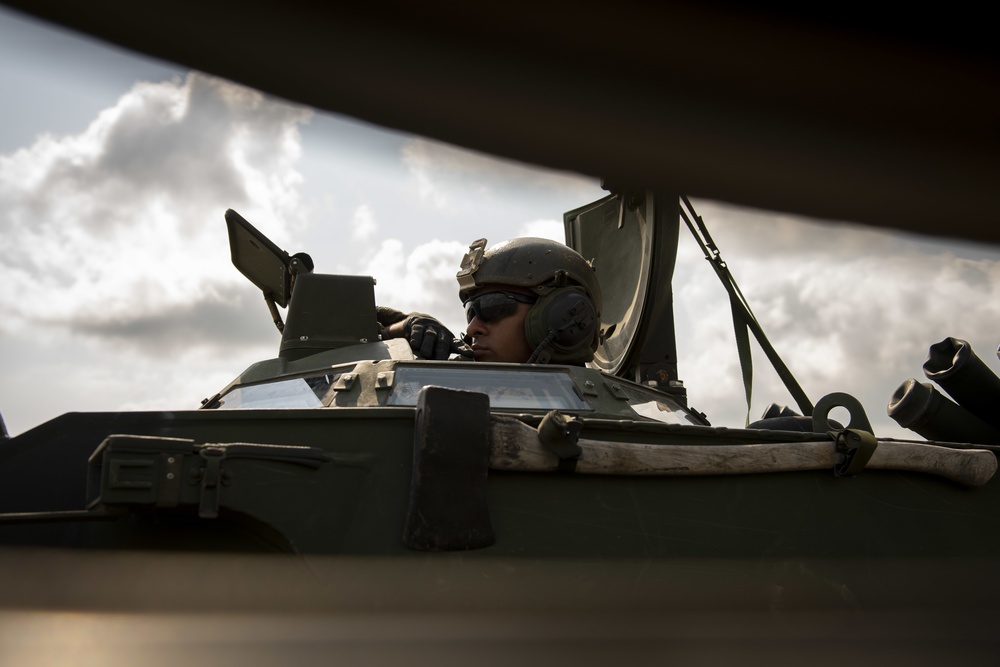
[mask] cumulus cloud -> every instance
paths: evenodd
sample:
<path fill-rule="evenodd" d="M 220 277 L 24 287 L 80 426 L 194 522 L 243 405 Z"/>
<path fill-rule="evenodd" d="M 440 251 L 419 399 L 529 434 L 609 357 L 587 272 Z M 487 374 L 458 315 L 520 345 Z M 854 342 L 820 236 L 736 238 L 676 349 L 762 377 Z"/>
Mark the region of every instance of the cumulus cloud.
<path fill-rule="evenodd" d="M 443 321 L 456 334 L 464 330 L 465 324 L 457 294 L 456 275 L 460 261 L 468 247 L 459 242 L 436 240 L 421 244 L 408 252 L 400 240 L 390 239 L 381 243 L 376 253 L 368 263 L 365 273 L 377 276 L 376 297 L 379 305 L 390 306 L 406 312 L 422 312 L 430 314 Z"/>
<path fill-rule="evenodd" d="M 565 243 L 565 233 L 563 221 L 539 219 L 528 222 L 524 224 L 519 228 L 517 236 L 522 237 L 532 237 L 545 238 L 557 241 L 561 243 Z"/>
<path fill-rule="evenodd" d="M 403 161 L 409 170 L 413 179 L 420 199 L 429 202 L 437 208 L 445 208 L 450 203 L 447 195 L 437 182 L 435 171 L 444 165 L 440 162 L 436 164 L 433 158 L 430 142 L 420 140 L 414 140 L 406 143 L 403 148 L 402 155 Z"/>
<path fill-rule="evenodd" d="M 190 336 L 218 329 L 221 313 L 235 314 L 238 300 L 232 286 L 244 280 L 230 264 L 223 212 L 230 207 L 238 210 L 280 244 L 288 236 L 288 224 L 302 219 L 297 193 L 301 177 L 295 167 L 301 151 L 297 127 L 309 119 L 310 110 L 268 99 L 260 93 L 194 72 L 185 78 L 158 83 L 139 83 L 77 136 L 44 136 L 30 146 L 0 158 L 0 271 L 6 284 L 0 302 L 7 316 L 0 328 L 72 328 L 97 335 L 117 331 L 116 336 L 158 345 L 165 337 L 147 336 L 152 329 Z"/>
<path fill-rule="evenodd" d="M 357 241 L 367 241 L 378 231 L 378 226 L 373 212 L 371 206 L 366 203 L 357 207 L 354 212 L 351 223 L 352 235 L 352 240 Z"/>
<path fill-rule="evenodd" d="M 271 322 L 260 294 L 241 284 L 224 286 L 213 297 L 170 305 L 157 310 L 128 315 L 101 312 L 79 315 L 73 318 L 47 320 L 48 324 L 63 324 L 81 334 L 93 336 L 112 343 L 136 346 L 171 355 L 181 354 L 192 347 L 223 349 L 270 343 L 277 346 L 279 334 Z"/>
<path fill-rule="evenodd" d="M 996 324 L 1000 319 L 1000 267 L 996 253 L 963 252 L 961 246 L 931 245 L 922 240 L 850 225 L 834 225 L 703 202 L 695 202 L 770 341 L 813 401 L 833 391 L 845 391 L 859 397 L 879 434 L 914 435 L 900 429 L 887 417 L 885 406 L 896 387 L 909 376 L 925 381 L 920 369 L 930 345 L 948 336 L 967 339 L 992 368 L 998 365 L 992 352 L 999 341 Z M 675 283 L 680 369 L 693 403 L 721 424 L 741 423 L 746 408 L 727 295 L 694 245 L 683 230 Z M 767 360 L 754 345 L 755 378 L 751 419 L 757 419 L 768 402 L 794 404 Z"/>

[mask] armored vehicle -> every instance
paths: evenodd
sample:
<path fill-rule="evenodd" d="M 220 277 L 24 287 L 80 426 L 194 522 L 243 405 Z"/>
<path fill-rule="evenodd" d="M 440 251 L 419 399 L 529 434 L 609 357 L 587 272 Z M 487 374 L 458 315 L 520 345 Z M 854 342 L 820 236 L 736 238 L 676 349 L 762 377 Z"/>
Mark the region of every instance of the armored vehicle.
<path fill-rule="evenodd" d="M 821 398 L 814 407 L 763 336 L 713 243 L 685 197 L 620 192 L 565 214 L 567 242 L 592 260 L 604 294 L 599 351 L 589 366 L 422 360 L 404 339 L 380 340 L 372 277 L 316 274 L 305 257 L 282 251 L 235 211 L 226 212 L 233 262 L 261 290 L 282 333 L 278 356 L 250 367 L 196 410 L 65 415 L 1 443 L 0 456 L 0 544 L 27 568 L 66 566 L 92 583 L 82 589 L 66 580 L 49 593 L 63 604 L 118 608 L 147 604 L 151 592 L 168 608 L 216 610 L 235 587 L 246 603 L 326 609 L 441 606 L 452 609 L 576 607 L 749 614 L 776 614 L 791 621 L 804 612 L 877 616 L 899 631 L 900 610 L 931 610 L 936 624 L 952 606 L 992 609 L 998 587 L 996 441 L 990 426 L 974 434 L 979 444 L 877 439 L 858 401 L 843 393 Z M 734 297 L 734 317 L 759 336 L 803 413 L 775 407 L 748 428 L 715 426 L 688 404 L 675 353 L 670 280 L 681 221 L 694 229 Z M 917 406 L 910 422 L 931 423 L 940 440 L 969 422 Z M 9 582 L 5 595 L 30 607 L 38 592 Z M 935 374 L 948 370 L 955 341 L 934 353 Z M 835 406 L 851 413 L 846 427 L 828 419 Z M 250 587 L 238 572 L 282 584 Z M 912 404 L 913 380 L 892 401 Z M 471 248 L 462 271 L 475 271 L 478 245 Z M 192 570 L 177 564 L 207 552 Z"/>
<path fill-rule="evenodd" d="M 270 300 L 290 307 L 278 355 L 248 369 L 199 409 L 149 413 L 68 414 L 0 443 L 1 653 L 11 663 L 54 661 L 244 664 L 343 660 L 415 664 L 453 659 L 506 665 L 525 653 L 589 664 L 629 660 L 839 662 L 895 656 L 914 664 L 993 663 L 997 652 L 997 488 L 990 432 L 955 435 L 957 420 L 932 418 L 951 406 L 918 382 L 906 383 L 892 400 L 902 419 L 938 443 L 878 440 L 848 396 L 798 401 L 798 415 L 777 408 L 758 429 L 716 426 L 687 404 L 673 351 L 670 288 L 676 197 L 619 192 L 567 216 L 567 241 L 594 261 L 608 292 L 603 345 L 592 368 L 420 361 L 401 340 L 377 340 L 370 278 L 314 275 L 245 225 L 235 253 Z M 517 159 L 778 210 L 996 242 L 997 132 L 994 42 L 977 34 L 991 24 L 955 12 L 956 30 L 939 29 L 946 17 L 866 23 L 847 8 L 791 13 L 708 4 L 587 5 L 570 14 L 537 4 L 490 9 L 485 20 L 453 5 L 353 6 L 294 3 L 151 4 L 144 22 L 121 0 L 103 0 L 84 9 L 68 3 L 7 2 L 114 43 L 209 71 L 294 100 Z M 960 340 L 945 340 L 928 371 L 946 381 L 973 358 Z M 827 408 L 850 403 L 847 427 L 829 423 Z M 756 328 L 733 291 L 745 331 Z"/>

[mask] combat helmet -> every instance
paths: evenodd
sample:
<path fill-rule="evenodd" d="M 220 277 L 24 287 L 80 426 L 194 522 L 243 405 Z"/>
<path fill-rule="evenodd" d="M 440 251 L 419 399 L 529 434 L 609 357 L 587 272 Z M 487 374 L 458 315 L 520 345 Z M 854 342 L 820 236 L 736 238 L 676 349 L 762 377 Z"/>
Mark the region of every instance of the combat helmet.
<path fill-rule="evenodd" d="M 457 275 L 462 303 L 466 303 L 476 290 L 485 285 L 506 285 L 529 289 L 540 297 L 529 310 L 525 320 L 526 339 L 535 352 L 531 361 L 563 363 L 583 363 L 591 360 L 600 340 L 600 318 L 602 303 L 600 286 L 591 263 L 566 245 L 547 239 L 527 237 L 506 241 L 486 250 L 486 239 L 479 239 L 472 243 Z"/>

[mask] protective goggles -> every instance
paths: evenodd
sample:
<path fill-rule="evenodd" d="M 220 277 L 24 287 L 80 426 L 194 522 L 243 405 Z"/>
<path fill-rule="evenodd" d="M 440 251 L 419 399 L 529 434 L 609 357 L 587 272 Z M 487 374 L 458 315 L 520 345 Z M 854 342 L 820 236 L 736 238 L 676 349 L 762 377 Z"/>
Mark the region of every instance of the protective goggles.
<path fill-rule="evenodd" d="M 470 299 L 464 303 L 467 318 L 467 322 L 471 322 L 475 316 L 485 323 L 495 321 L 510 316 L 516 311 L 518 303 L 534 304 L 537 300 L 536 296 L 514 292 L 498 291 L 484 294 Z"/>

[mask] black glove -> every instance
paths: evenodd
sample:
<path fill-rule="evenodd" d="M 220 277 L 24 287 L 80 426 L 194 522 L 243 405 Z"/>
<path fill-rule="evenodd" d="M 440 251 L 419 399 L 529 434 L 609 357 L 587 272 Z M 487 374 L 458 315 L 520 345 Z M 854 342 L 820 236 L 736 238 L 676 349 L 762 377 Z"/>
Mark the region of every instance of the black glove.
<path fill-rule="evenodd" d="M 421 357 L 428 359 L 446 360 L 450 355 L 451 346 L 454 336 L 446 327 L 434 318 L 416 312 L 403 320 L 403 332 L 408 339 L 412 350 Z"/>
<path fill-rule="evenodd" d="M 392 308 L 381 306 L 377 306 L 376 311 L 376 318 L 379 325 L 379 333 L 383 334 L 383 338 L 388 338 L 395 337 L 387 333 L 388 327 L 405 319 L 407 314 Z"/>
<path fill-rule="evenodd" d="M 384 307 L 378 307 L 377 314 L 384 338 L 406 338 L 415 354 L 425 359 L 446 360 L 453 353 L 471 357 L 473 352 L 465 343 L 455 337 L 442 323 L 431 316 L 419 313 L 404 314 L 399 311 Z"/>

